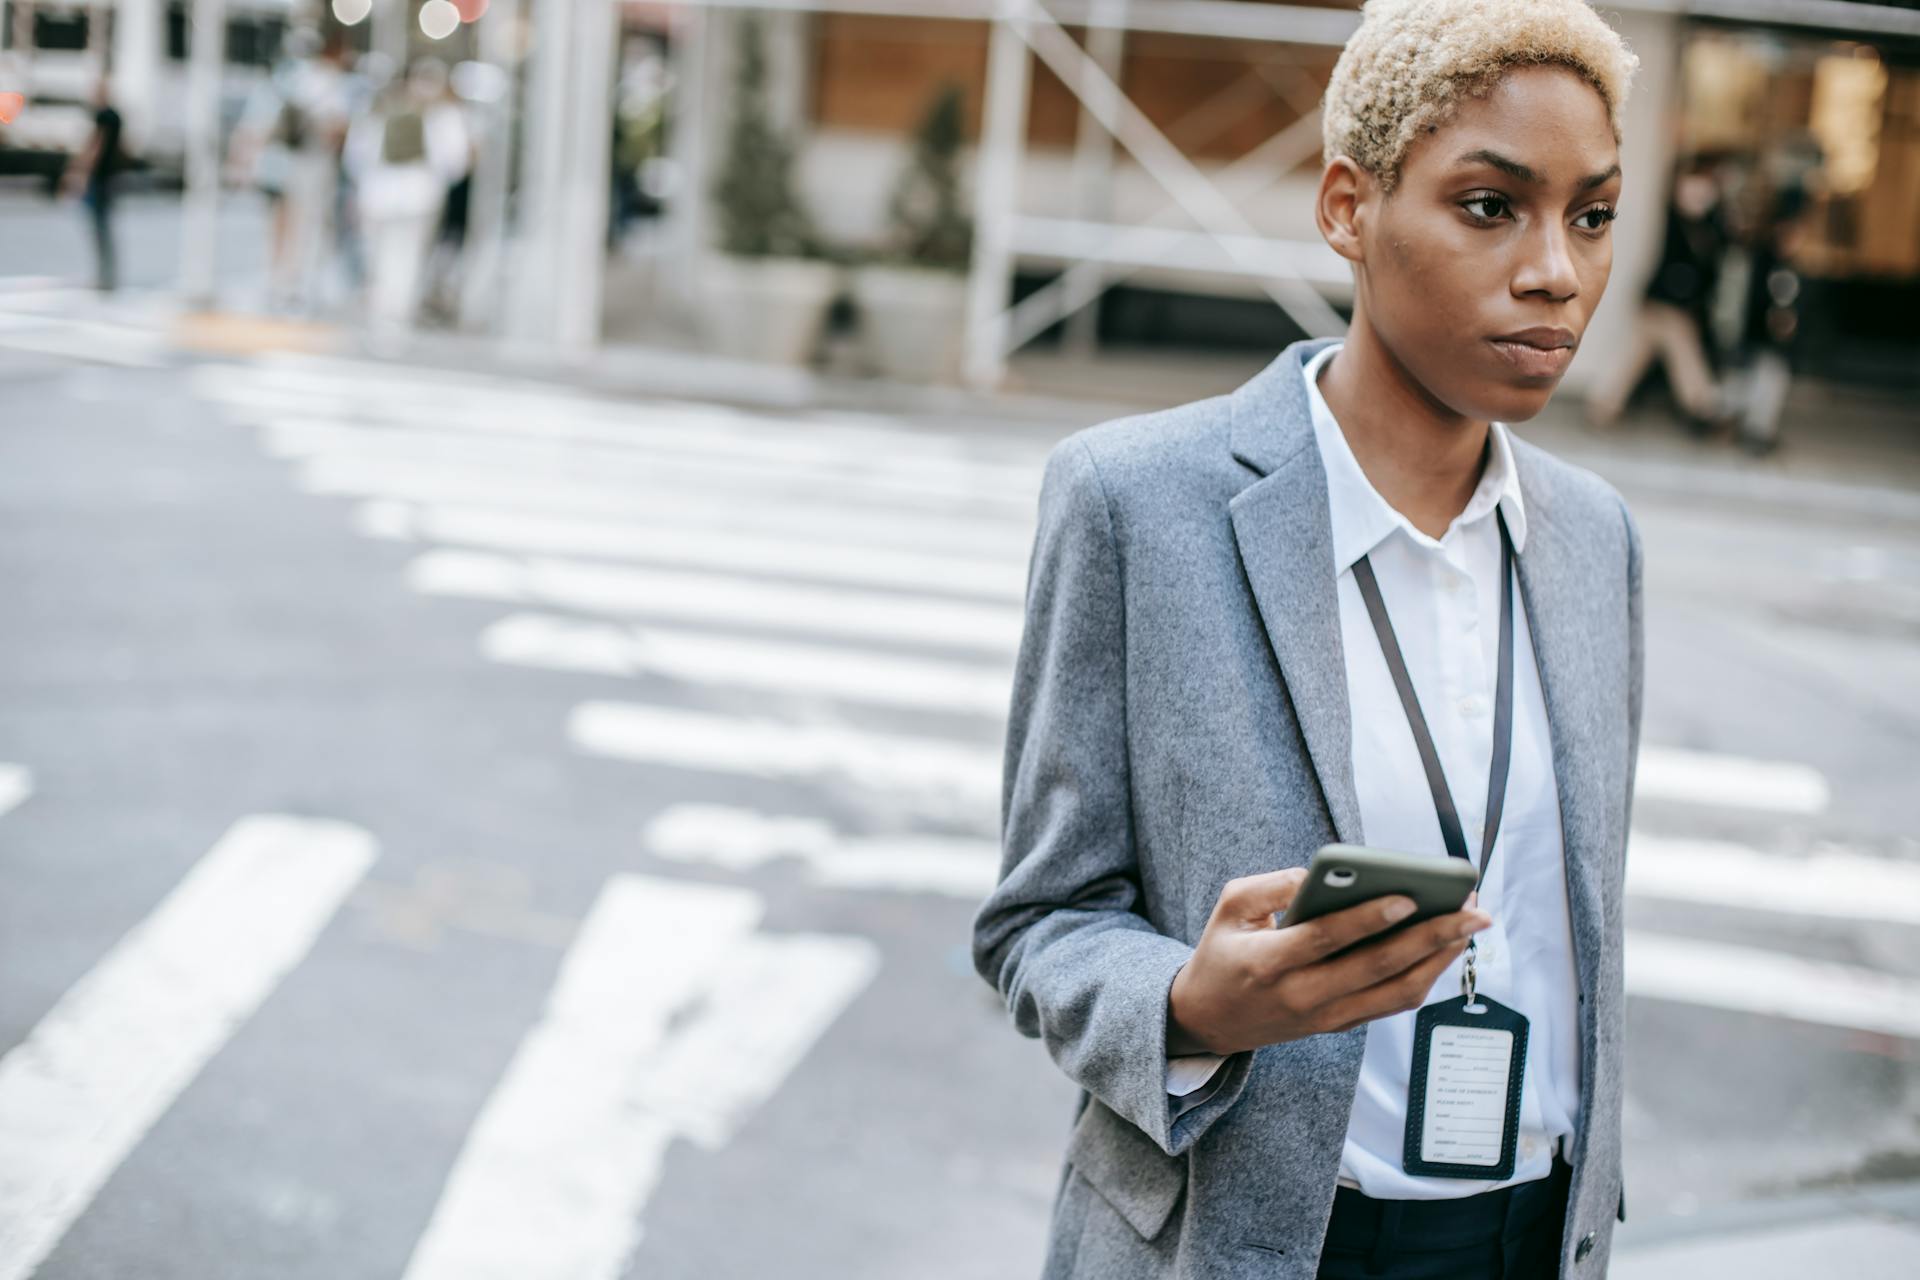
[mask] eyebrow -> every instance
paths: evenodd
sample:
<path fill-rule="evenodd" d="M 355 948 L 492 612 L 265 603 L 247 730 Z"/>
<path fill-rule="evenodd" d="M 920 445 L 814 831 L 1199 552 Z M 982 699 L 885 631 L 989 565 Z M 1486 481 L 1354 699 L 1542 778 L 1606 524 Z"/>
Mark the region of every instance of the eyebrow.
<path fill-rule="evenodd" d="M 1457 163 L 1483 163 L 1504 172 L 1521 181 L 1540 186 L 1545 180 L 1541 175 L 1529 166 L 1501 155 L 1483 147 L 1459 156 Z M 1597 187 L 1621 172 L 1619 164 L 1615 163 L 1605 170 L 1579 179 L 1578 189 L 1584 191 Z"/>

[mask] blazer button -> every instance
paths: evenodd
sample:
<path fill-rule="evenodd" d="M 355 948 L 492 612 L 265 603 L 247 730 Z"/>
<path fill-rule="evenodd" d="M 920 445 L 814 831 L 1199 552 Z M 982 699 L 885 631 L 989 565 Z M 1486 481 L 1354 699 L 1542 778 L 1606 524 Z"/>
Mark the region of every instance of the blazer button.
<path fill-rule="evenodd" d="M 1581 1238 L 1576 1247 L 1574 1258 L 1576 1263 L 1584 1262 L 1592 1252 L 1596 1242 L 1596 1233 L 1588 1232 Z"/>

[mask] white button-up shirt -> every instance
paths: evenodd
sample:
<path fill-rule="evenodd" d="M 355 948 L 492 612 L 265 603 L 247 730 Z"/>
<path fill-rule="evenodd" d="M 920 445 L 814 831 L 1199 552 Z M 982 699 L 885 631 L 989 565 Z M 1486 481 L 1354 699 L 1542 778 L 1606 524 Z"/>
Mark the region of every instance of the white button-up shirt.
<path fill-rule="evenodd" d="M 1368 555 L 1473 855 L 1479 857 L 1491 761 L 1500 615 L 1500 540 L 1494 510 L 1503 512 L 1518 555 L 1525 547 L 1526 515 L 1506 427 L 1492 422 L 1488 455 L 1477 489 L 1439 541 L 1427 536 L 1384 500 L 1364 474 L 1318 388 L 1318 376 L 1336 345 L 1317 354 L 1304 371 L 1318 447 L 1326 472 L 1352 730 L 1352 765 L 1364 837 L 1374 847 L 1448 857 L 1418 749 L 1351 567 Z M 1547 718 L 1518 581 L 1514 585 L 1514 706 L 1511 763 L 1503 816 L 1478 902 L 1494 923 L 1478 935 L 1477 990 L 1525 1015 L 1530 1021 L 1515 1172 L 1508 1181 L 1424 1177 L 1404 1173 L 1402 1157 L 1416 1013 L 1408 1011 L 1371 1022 L 1341 1161 L 1340 1181 L 1378 1199 L 1437 1199 L 1464 1196 L 1546 1176 L 1556 1147 L 1570 1152 L 1581 1085 L 1576 976 L 1558 800 Z M 1224 1058 L 1198 1053 L 1169 1059 L 1166 1084 L 1177 1111 L 1194 1104 Z M 1427 1004 L 1459 995 L 1462 959 L 1438 978 Z"/>

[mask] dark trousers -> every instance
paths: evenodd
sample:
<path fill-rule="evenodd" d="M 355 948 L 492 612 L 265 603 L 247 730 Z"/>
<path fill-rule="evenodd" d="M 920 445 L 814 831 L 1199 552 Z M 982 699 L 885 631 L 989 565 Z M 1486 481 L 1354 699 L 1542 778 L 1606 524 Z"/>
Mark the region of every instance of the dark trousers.
<path fill-rule="evenodd" d="M 117 282 L 117 263 L 112 225 L 113 204 L 114 198 L 111 188 L 99 183 L 91 183 L 87 188 L 83 201 L 86 207 L 95 243 L 96 261 L 96 287 L 104 292 L 114 290 Z"/>
<path fill-rule="evenodd" d="M 1570 1166 L 1556 1157 L 1550 1176 L 1512 1187 L 1453 1200 L 1376 1200 L 1346 1186 L 1338 1189 L 1318 1272 L 1320 1280 L 1553 1280 L 1557 1276 L 1571 1174 Z"/>

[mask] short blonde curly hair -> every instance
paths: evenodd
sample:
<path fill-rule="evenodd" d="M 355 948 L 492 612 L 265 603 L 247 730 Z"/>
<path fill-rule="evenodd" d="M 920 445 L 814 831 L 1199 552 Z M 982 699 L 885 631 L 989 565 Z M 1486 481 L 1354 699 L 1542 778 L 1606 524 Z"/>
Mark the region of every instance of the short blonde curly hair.
<path fill-rule="evenodd" d="M 1377 177 L 1388 192 L 1396 185 L 1404 155 L 1420 132 L 1447 119 L 1463 97 L 1486 91 L 1506 71 L 1517 65 L 1561 65 L 1576 72 L 1593 85 L 1605 103 L 1618 142 L 1619 113 L 1640 60 L 1584 0 L 1366 0 L 1360 25 L 1338 58 L 1324 97 L 1322 126 L 1326 158 L 1344 153 Z"/>

